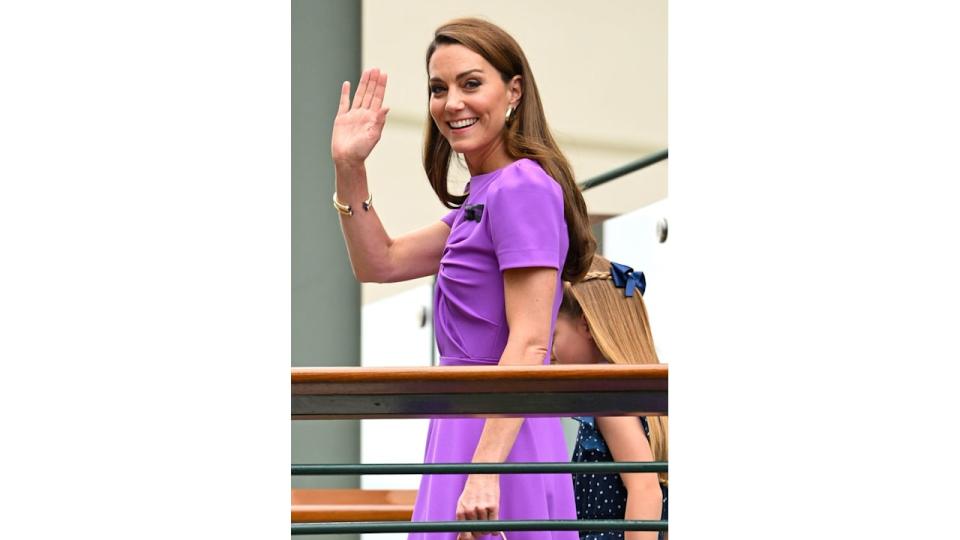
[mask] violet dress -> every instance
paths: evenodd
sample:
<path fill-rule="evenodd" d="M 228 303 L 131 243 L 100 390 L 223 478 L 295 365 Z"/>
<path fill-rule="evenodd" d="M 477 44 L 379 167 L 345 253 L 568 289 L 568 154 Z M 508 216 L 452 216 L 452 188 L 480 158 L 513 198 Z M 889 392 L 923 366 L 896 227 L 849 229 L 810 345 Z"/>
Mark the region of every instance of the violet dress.
<path fill-rule="evenodd" d="M 439 266 L 434 307 L 434 324 L 441 365 L 497 365 L 509 335 L 504 306 L 503 271 L 511 268 L 550 267 L 558 271 L 551 323 L 551 337 L 562 293 L 560 275 L 569 248 L 561 187 L 534 160 L 522 159 L 499 170 L 470 178 L 468 197 L 462 207 L 442 218 L 452 228 Z M 500 474 L 500 520 L 577 519 L 571 474 Z M 430 420 L 424 463 L 471 462 L 484 425 L 485 418 L 435 418 Z M 569 458 L 560 418 L 525 418 L 507 462 L 567 462 Z M 456 521 L 456 505 L 466 481 L 466 475 L 423 475 L 414 509 L 412 521 Z M 580 540 L 576 531 L 506 532 L 508 540 Z M 410 533 L 409 540 L 456 540 L 457 533 Z M 549 363 L 549 352 L 543 362 Z"/>

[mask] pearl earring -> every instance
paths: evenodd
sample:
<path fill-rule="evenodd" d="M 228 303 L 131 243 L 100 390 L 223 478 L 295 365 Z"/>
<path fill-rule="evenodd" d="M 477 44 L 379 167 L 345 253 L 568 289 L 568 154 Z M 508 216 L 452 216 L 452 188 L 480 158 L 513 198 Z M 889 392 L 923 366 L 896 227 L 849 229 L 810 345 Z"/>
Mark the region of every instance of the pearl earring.
<path fill-rule="evenodd" d="M 513 110 L 512 106 L 508 106 L 505 117 L 505 122 L 509 122 L 511 114 Z"/>

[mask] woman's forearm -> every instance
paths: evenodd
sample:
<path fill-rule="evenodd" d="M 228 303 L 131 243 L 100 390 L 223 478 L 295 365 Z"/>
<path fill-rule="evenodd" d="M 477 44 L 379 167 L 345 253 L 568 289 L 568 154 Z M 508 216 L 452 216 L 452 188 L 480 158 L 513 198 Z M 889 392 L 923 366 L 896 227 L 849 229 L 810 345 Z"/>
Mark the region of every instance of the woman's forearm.
<path fill-rule="evenodd" d="M 360 282 L 379 282 L 388 281 L 390 269 L 389 252 L 391 241 L 373 207 L 363 210 L 363 203 L 369 196 L 365 166 L 363 162 L 357 163 L 335 162 L 337 200 L 350 206 L 353 212 L 353 216 L 339 215 L 341 226 L 354 275 Z"/>
<path fill-rule="evenodd" d="M 513 446 L 524 420 L 523 418 L 487 418 L 473 459 L 474 462 L 501 462 L 505 461 Z M 541 365 L 546 355 L 546 348 L 540 340 L 530 339 L 524 339 L 513 334 L 507 343 L 498 365 Z"/>
<path fill-rule="evenodd" d="M 524 418 L 489 418 L 485 420 L 483 430 L 472 460 L 474 463 L 504 462 L 511 450 L 524 421 Z M 482 484 L 488 482 L 498 487 L 500 474 L 473 474 L 468 476 L 468 483 L 476 481 Z"/>
<path fill-rule="evenodd" d="M 473 457 L 473 462 L 504 462 L 513 446 L 524 420 L 523 418 L 487 418 L 482 433 Z"/>

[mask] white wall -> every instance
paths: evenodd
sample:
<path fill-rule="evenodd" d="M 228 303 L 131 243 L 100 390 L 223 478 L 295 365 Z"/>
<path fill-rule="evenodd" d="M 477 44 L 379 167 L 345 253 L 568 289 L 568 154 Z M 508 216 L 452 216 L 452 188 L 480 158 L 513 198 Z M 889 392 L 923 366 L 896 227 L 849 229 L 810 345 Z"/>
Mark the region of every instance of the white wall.
<path fill-rule="evenodd" d="M 673 240 L 670 236 L 671 219 L 669 201 L 663 200 L 637 210 L 608 220 L 603 223 L 603 255 L 612 261 L 627 265 L 638 271 L 643 271 L 647 281 L 647 288 L 644 297 L 655 345 L 661 362 L 669 364 L 671 344 L 681 338 L 673 329 L 681 329 L 681 321 L 668 320 L 672 311 L 661 308 L 673 300 L 675 291 L 671 277 L 672 273 L 670 252 Z M 667 224 L 666 242 L 660 243 L 658 235 L 658 224 L 661 220 Z"/>

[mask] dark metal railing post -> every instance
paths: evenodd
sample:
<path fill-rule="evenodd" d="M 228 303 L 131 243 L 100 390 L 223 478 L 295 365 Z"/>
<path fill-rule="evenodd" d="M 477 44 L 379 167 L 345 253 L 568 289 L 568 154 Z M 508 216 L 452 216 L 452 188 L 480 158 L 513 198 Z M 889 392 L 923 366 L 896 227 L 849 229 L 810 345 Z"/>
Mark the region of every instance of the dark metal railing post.
<path fill-rule="evenodd" d="M 473 463 L 359 464 L 300 464 L 292 466 L 292 475 L 299 476 L 326 475 L 384 475 L 425 474 L 471 474 L 478 473 L 485 474 L 520 473 L 573 473 L 577 474 L 596 473 L 618 473 L 622 472 L 643 473 L 653 473 L 668 472 L 668 462 L 581 462 Z"/>
<path fill-rule="evenodd" d="M 644 168 L 664 160 L 668 158 L 668 149 L 664 149 L 635 161 L 586 180 L 578 184 L 581 190 L 584 191 L 600 185 L 627 174 Z"/>

